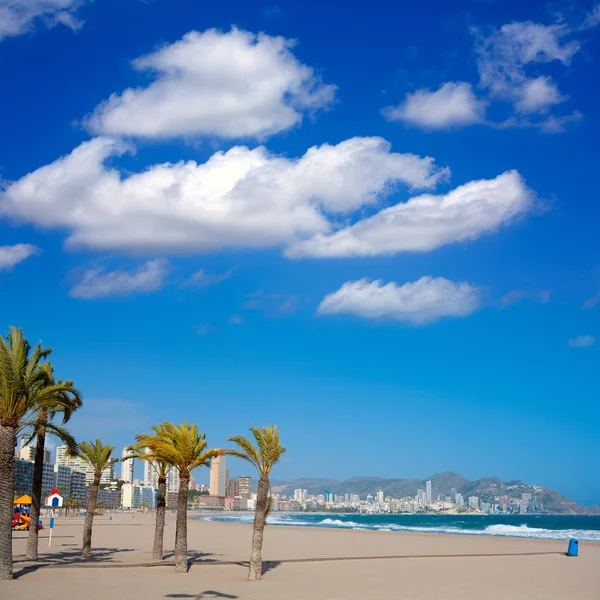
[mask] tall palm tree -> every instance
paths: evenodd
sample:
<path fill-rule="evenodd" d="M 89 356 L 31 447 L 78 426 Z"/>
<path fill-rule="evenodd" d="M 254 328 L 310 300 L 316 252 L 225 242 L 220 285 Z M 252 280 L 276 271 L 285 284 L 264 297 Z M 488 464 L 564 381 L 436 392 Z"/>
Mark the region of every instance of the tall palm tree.
<path fill-rule="evenodd" d="M 41 404 L 34 391 L 43 375 L 39 368 L 42 361 L 51 353 L 51 349 L 42 349 L 39 343 L 32 349 L 25 338 L 21 329 L 10 327 L 7 339 L 0 335 L 0 579 L 12 579 L 12 519 L 14 492 L 15 450 L 17 437 L 20 431 L 34 425 L 38 411 L 49 408 L 44 399 Z"/>
<path fill-rule="evenodd" d="M 167 462 L 179 471 L 179 486 L 177 507 L 175 552 L 176 572 L 187 572 L 188 568 L 187 545 L 187 508 L 189 485 L 192 470 L 198 467 L 210 465 L 212 459 L 223 454 L 224 450 L 218 449 L 207 450 L 206 434 L 198 432 L 198 425 L 185 423 L 177 425 L 164 421 L 160 426 L 154 428 L 156 433 L 156 440 L 153 444 L 153 449 Z"/>
<path fill-rule="evenodd" d="M 43 374 L 33 392 L 40 407 L 43 403 L 45 408 L 38 413 L 36 422 L 33 428 L 33 433 L 37 438 L 32 485 L 32 502 L 30 514 L 31 520 L 26 551 L 26 558 L 33 561 L 38 559 L 38 523 L 40 511 L 44 460 L 45 440 L 47 434 L 53 434 L 60 438 L 62 442 L 66 444 L 70 453 L 74 454 L 77 450 L 76 442 L 68 431 L 52 422 L 57 413 L 62 414 L 63 425 L 69 420 L 73 412 L 82 406 L 81 394 L 75 389 L 71 381 L 55 381 L 51 364 L 47 362 L 40 366 L 40 370 Z M 42 403 L 42 399 L 48 400 Z"/>
<path fill-rule="evenodd" d="M 161 456 L 160 451 L 156 446 L 159 439 L 160 427 L 153 425 L 154 434 L 142 434 L 136 435 L 136 444 L 130 448 L 131 454 L 130 458 L 135 458 L 148 462 L 158 475 L 158 482 L 155 530 L 153 548 L 153 560 L 163 560 L 163 545 L 166 507 L 166 484 L 168 472 L 171 466 L 164 456 Z"/>
<path fill-rule="evenodd" d="M 84 526 L 82 554 L 83 558 L 90 558 L 92 554 L 91 547 L 93 519 L 96 508 L 97 499 L 100 482 L 103 470 L 119 460 L 111 456 L 115 448 L 113 446 L 103 445 L 100 439 L 96 439 L 95 442 L 82 442 L 79 446 L 77 454 L 80 457 L 92 467 L 94 471 L 93 483 L 89 493 L 87 504 Z"/>
<path fill-rule="evenodd" d="M 279 430 L 276 426 L 272 425 L 264 428 L 249 427 L 255 440 L 256 446 L 247 438 L 237 435 L 227 438 L 236 444 L 239 449 L 230 449 L 225 452 L 229 455 L 234 456 L 251 463 L 255 466 L 259 474 L 256 505 L 253 529 L 252 549 L 249 572 L 249 580 L 255 581 L 262 579 L 262 550 L 264 531 L 267 516 L 270 506 L 270 486 L 269 475 L 272 468 L 286 451 L 280 444 Z"/>

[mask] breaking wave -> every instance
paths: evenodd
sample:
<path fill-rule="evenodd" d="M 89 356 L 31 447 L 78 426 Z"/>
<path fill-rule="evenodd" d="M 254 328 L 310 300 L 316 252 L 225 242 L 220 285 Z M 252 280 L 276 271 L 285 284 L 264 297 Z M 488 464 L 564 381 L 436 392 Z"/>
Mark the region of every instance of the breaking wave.
<path fill-rule="evenodd" d="M 595 517 L 586 517 L 594 521 L 581 521 L 582 517 L 563 517 L 554 518 L 549 516 L 528 517 L 529 524 L 510 524 L 494 522 L 494 517 L 453 518 L 427 517 L 411 515 L 352 515 L 351 519 L 345 515 L 336 515 L 337 518 L 314 514 L 277 513 L 269 515 L 267 523 L 278 526 L 292 526 L 379 531 L 383 533 L 400 532 L 415 532 L 422 533 L 497 536 L 557 540 L 566 540 L 574 538 L 584 541 L 600 542 L 600 521 Z M 209 521 L 239 523 L 252 523 L 254 515 L 250 513 L 221 513 L 198 515 L 197 519 Z M 578 527 L 582 525 L 597 526 L 598 530 Z M 546 528 L 534 526 L 539 523 L 550 525 Z"/>

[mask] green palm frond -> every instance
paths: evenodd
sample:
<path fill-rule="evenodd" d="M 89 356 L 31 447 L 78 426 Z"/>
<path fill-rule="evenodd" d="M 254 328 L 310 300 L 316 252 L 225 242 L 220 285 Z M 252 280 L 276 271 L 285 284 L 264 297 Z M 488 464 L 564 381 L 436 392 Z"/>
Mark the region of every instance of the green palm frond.
<path fill-rule="evenodd" d="M 279 429 L 274 425 L 262 428 L 251 426 L 250 430 L 255 440 L 255 444 L 243 436 L 237 435 L 229 437 L 229 441 L 233 442 L 239 448 L 225 450 L 225 454 L 236 457 L 251 463 L 255 466 L 261 475 L 268 476 L 272 468 L 279 460 L 286 450 L 280 443 Z"/>
<path fill-rule="evenodd" d="M 178 469 L 181 476 L 188 476 L 193 469 L 203 466 L 209 466 L 212 459 L 223 454 L 223 450 L 215 449 L 207 449 L 206 435 L 199 432 L 197 425 L 185 422 L 179 425 L 167 422 L 152 427 L 154 434 L 141 434 L 135 437 L 137 441 L 135 448 L 139 451 L 147 452 L 155 458 L 146 460 L 162 461 Z"/>
<path fill-rule="evenodd" d="M 104 469 L 117 462 L 118 462 L 118 458 L 112 458 L 112 452 L 114 451 L 115 447 L 108 445 L 104 446 L 100 439 L 96 439 L 95 442 L 82 442 L 79 446 L 76 455 L 83 459 L 86 462 L 93 468 L 96 475 L 101 474 Z"/>
<path fill-rule="evenodd" d="M 19 432 L 31 427 L 35 433 L 37 427 L 52 419 L 58 412 L 62 414 L 63 422 L 67 422 L 71 416 L 82 404 L 81 395 L 76 389 L 71 381 L 55 381 L 51 364 L 45 361 L 51 353 L 51 349 L 44 349 L 39 342 L 32 350 L 21 329 L 10 327 L 7 338 L 0 337 L 0 425 L 15 428 Z M 36 422 L 39 417 L 40 423 Z"/>

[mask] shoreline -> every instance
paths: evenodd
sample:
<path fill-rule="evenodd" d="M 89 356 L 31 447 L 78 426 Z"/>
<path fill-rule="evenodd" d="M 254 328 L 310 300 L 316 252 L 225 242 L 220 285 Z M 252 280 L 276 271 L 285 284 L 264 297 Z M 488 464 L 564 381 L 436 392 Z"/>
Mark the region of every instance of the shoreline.
<path fill-rule="evenodd" d="M 318 513 L 310 513 L 311 515 L 324 518 L 322 522 L 309 522 L 303 523 L 295 522 L 273 521 L 266 523 L 270 527 L 277 527 L 289 529 L 330 530 L 360 532 L 418 534 L 436 536 L 453 536 L 483 538 L 506 538 L 522 540 L 564 542 L 574 538 L 587 544 L 600 544 L 600 529 L 548 529 L 541 527 L 531 527 L 526 524 L 515 525 L 487 521 L 485 529 L 472 529 L 449 526 L 445 528 L 435 524 L 431 526 L 391 523 L 379 523 L 376 527 L 353 521 L 340 521 L 334 517 L 347 517 L 347 514 Z M 203 511 L 199 513 L 188 513 L 188 519 L 230 525 L 251 525 L 252 512 L 244 511 L 225 511 L 217 513 Z M 276 513 L 269 516 L 273 518 L 284 516 L 301 519 L 306 513 Z M 471 517 L 480 519 L 493 515 L 471 515 Z M 371 517 L 395 516 L 397 515 L 367 515 Z M 519 520 L 519 515 L 514 515 L 515 520 Z M 502 531 L 503 527 L 509 528 Z M 498 528 L 490 531 L 494 527 Z"/>

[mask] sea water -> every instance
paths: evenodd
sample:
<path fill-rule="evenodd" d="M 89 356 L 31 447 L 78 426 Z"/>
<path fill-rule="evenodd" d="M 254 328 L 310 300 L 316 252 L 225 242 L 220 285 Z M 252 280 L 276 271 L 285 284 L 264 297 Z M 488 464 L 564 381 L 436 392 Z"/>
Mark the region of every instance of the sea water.
<path fill-rule="evenodd" d="M 336 528 L 388 532 L 398 531 L 449 534 L 481 535 L 563 540 L 574 538 L 584 541 L 600 542 L 600 516 L 567 515 L 563 516 L 543 515 L 441 515 L 419 514 L 343 514 L 285 513 L 270 514 L 267 520 L 269 524 L 281 526 L 296 526 Z M 252 523 L 253 513 L 224 512 L 216 514 L 197 516 L 198 519 L 213 521 Z"/>

